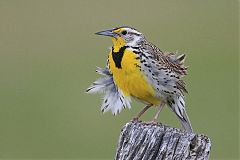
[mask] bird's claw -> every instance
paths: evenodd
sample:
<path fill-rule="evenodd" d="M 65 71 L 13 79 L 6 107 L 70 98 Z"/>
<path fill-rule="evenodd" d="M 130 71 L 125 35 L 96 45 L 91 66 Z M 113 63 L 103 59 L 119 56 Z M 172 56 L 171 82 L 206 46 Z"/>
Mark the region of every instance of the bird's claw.
<path fill-rule="evenodd" d="M 147 124 L 152 125 L 158 125 L 160 123 L 155 119 L 154 119 L 151 121 L 144 122 Z"/>
<path fill-rule="evenodd" d="M 132 122 L 139 122 L 140 121 L 138 117 L 134 117 L 132 120 Z"/>

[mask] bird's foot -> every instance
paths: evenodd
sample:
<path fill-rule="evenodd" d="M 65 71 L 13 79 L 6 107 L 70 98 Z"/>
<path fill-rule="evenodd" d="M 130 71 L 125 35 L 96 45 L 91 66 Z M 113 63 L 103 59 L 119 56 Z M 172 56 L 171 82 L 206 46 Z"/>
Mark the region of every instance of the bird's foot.
<path fill-rule="evenodd" d="M 134 117 L 132 120 L 132 122 L 140 122 L 139 117 Z"/>
<path fill-rule="evenodd" d="M 147 124 L 154 125 L 158 125 L 160 123 L 156 120 L 158 119 L 154 119 L 151 121 L 144 122 Z"/>

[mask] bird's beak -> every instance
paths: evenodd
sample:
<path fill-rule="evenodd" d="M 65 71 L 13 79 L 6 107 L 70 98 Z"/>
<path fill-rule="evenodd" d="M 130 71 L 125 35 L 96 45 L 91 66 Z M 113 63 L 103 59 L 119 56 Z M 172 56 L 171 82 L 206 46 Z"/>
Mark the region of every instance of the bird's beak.
<path fill-rule="evenodd" d="M 118 37 L 118 34 L 114 32 L 113 33 L 113 29 L 108 29 L 110 30 L 106 30 L 95 33 L 95 34 L 100 35 L 108 36 L 116 38 Z"/>

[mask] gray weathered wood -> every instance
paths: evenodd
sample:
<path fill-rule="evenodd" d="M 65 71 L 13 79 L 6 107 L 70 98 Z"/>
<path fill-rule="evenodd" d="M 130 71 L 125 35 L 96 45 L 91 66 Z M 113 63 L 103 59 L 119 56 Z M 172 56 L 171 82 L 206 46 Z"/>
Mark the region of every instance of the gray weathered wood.
<path fill-rule="evenodd" d="M 211 142 L 209 138 L 204 135 L 184 132 L 179 129 L 170 127 L 160 124 L 156 125 L 139 122 L 129 122 L 122 128 L 119 140 L 115 157 L 116 160 L 160 160 L 165 159 L 172 160 L 170 159 L 183 160 L 205 160 L 209 159 L 210 150 L 211 146 Z"/>

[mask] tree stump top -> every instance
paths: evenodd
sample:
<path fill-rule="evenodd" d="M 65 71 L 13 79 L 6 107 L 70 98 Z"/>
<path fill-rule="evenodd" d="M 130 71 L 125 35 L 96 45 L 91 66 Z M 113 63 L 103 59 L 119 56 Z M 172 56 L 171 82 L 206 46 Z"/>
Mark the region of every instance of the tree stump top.
<path fill-rule="evenodd" d="M 210 139 L 206 136 L 201 134 L 189 133 L 184 132 L 179 129 L 160 124 L 156 125 L 139 122 L 128 122 L 122 129 L 119 140 L 115 157 L 116 160 L 138 160 L 173 159 L 185 160 L 184 159 L 190 160 L 194 159 L 201 160 L 205 160 L 209 159 L 211 144 Z"/>

